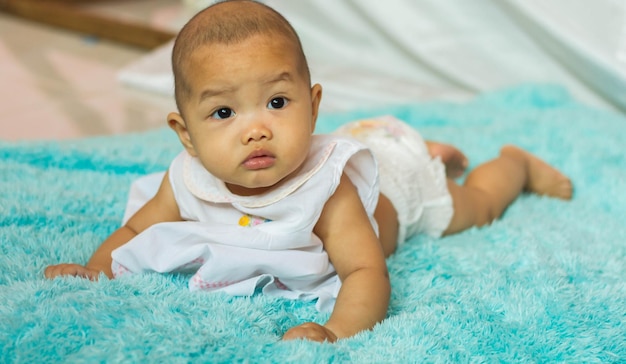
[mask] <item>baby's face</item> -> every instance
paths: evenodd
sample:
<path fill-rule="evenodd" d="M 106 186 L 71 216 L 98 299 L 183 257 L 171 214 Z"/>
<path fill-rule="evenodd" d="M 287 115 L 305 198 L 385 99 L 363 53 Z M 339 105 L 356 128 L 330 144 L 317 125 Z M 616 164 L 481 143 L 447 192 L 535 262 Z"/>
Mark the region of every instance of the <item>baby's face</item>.
<path fill-rule="evenodd" d="M 298 59 L 292 45 L 282 37 L 258 35 L 239 43 L 230 45 L 214 44 L 203 46 L 193 52 L 185 74 L 191 92 L 184 105 L 185 123 L 192 143 L 191 153 L 198 157 L 207 170 L 225 182 L 231 192 L 241 195 L 253 195 L 262 193 L 279 183 L 298 169 L 306 157 L 310 147 L 321 91 L 320 85 L 309 88 L 309 81 L 299 68 Z"/>

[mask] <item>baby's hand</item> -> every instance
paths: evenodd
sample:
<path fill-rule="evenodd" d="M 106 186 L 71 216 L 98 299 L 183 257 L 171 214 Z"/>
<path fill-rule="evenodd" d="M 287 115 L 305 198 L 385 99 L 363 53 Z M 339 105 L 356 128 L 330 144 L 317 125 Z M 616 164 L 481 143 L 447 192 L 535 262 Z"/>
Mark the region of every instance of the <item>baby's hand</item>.
<path fill-rule="evenodd" d="M 327 341 L 331 343 L 337 341 L 337 336 L 331 331 L 325 327 L 321 325 L 312 322 L 308 322 L 290 329 L 283 335 L 283 340 L 304 339 L 321 342 Z"/>
<path fill-rule="evenodd" d="M 97 280 L 101 272 L 98 270 L 92 269 L 81 265 L 75 264 L 60 264 L 58 265 L 53 265 L 46 268 L 44 273 L 46 278 L 52 279 L 58 276 L 75 276 L 80 277 L 87 278 L 91 280 Z"/>

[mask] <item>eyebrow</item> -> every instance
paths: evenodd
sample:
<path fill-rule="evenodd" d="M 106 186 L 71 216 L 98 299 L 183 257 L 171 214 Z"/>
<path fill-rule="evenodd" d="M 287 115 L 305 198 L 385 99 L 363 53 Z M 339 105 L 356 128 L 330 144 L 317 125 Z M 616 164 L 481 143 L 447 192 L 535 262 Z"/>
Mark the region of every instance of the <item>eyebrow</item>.
<path fill-rule="evenodd" d="M 293 79 L 290 73 L 286 71 L 281 73 L 275 77 L 273 77 L 262 83 L 267 84 L 279 83 L 277 82 L 284 81 L 292 81 Z"/>
<path fill-rule="evenodd" d="M 224 87 L 222 88 L 213 88 L 205 89 L 201 94 L 199 98 L 199 102 L 201 102 L 206 99 L 209 98 L 223 94 L 235 91 L 237 89 L 233 87 Z"/>
<path fill-rule="evenodd" d="M 237 87 L 223 87 L 221 88 L 207 88 L 200 94 L 199 103 L 208 98 L 219 95 L 236 91 Z M 266 86 L 284 81 L 292 81 L 293 79 L 292 75 L 286 71 L 274 76 L 268 78 L 268 79 L 261 82 L 264 86 Z"/>

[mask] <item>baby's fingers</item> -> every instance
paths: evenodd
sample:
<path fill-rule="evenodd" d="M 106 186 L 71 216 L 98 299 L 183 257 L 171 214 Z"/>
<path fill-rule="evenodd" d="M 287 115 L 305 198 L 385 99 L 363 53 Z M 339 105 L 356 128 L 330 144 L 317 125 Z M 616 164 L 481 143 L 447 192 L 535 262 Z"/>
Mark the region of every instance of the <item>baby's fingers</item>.
<path fill-rule="evenodd" d="M 75 264 L 61 264 L 49 266 L 45 269 L 44 273 L 45 277 L 51 279 L 60 276 L 75 276 L 80 277 L 87 278 L 91 280 L 97 280 L 100 272 L 87 268 L 81 265 Z"/>
<path fill-rule="evenodd" d="M 323 326 L 315 323 L 310 322 L 292 328 L 285 333 L 282 340 L 306 339 L 314 341 L 323 342 L 325 341 L 330 342 L 334 342 L 338 339 L 334 333 Z"/>

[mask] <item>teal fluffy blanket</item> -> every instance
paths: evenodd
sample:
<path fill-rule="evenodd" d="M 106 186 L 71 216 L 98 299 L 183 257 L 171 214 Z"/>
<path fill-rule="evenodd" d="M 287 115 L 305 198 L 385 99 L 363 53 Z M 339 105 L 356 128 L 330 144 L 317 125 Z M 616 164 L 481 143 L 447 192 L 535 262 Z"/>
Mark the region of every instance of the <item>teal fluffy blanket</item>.
<path fill-rule="evenodd" d="M 619 114 L 590 108 L 575 101 L 560 87 L 548 85 L 526 85 L 483 95 L 465 104 L 438 102 L 342 114 L 321 115 L 317 132 L 326 132 L 351 119 L 386 113 L 395 115 L 417 127 L 426 138 L 453 143 L 468 154 L 472 167 L 496 155 L 501 145 L 511 142 L 530 150 L 567 173 L 575 183 L 575 195 L 571 202 L 523 194 L 492 226 L 472 229 L 440 240 L 418 235 L 406 243 L 388 261 L 393 289 L 388 318 L 373 329 L 330 345 L 303 341 L 283 342 L 279 338 L 289 327 L 307 321 L 325 322 L 327 315 L 315 311 L 314 303 L 296 302 L 263 296 L 231 297 L 218 293 L 192 293 L 187 290 L 186 276 L 149 274 L 93 282 L 77 278 L 43 279 L 43 268 L 56 262 L 86 262 L 99 243 L 120 224 L 130 181 L 142 175 L 165 169 L 181 147 L 173 132 L 164 129 L 138 134 L 58 142 L 0 142 L 0 363 L 102 362 L 356 362 L 626 362 L 626 119 Z"/>

